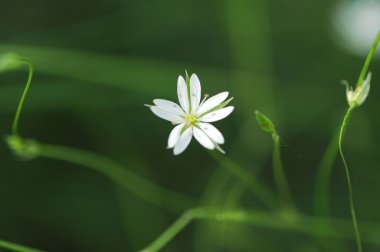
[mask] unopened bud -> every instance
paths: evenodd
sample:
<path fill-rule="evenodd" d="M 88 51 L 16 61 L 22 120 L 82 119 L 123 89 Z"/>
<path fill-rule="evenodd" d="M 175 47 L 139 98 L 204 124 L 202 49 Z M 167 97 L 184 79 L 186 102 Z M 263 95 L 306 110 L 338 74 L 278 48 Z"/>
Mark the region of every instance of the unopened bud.
<path fill-rule="evenodd" d="M 348 83 L 344 83 L 346 86 L 346 95 L 348 103 L 350 107 L 358 107 L 362 105 L 365 101 L 368 96 L 370 89 L 371 73 L 368 73 L 367 77 L 362 83 L 357 86 L 355 90 L 354 90 L 350 87 Z"/>
<path fill-rule="evenodd" d="M 256 120 L 257 122 L 264 131 L 270 133 L 274 135 L 275 133 L 275 129 L 273 124 L 271 120 L 267 117 L 258 111 L 256 110 L 255 112 L 256 116 Z"/>

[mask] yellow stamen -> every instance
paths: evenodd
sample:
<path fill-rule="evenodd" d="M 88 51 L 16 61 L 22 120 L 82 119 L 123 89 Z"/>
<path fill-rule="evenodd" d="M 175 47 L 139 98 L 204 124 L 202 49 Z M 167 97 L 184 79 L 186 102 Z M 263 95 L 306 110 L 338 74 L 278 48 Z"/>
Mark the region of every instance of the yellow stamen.
<path fill-rule="evenodd" d="M 187 115 L 185 119 L 188 126 L 189 125 L 195 125 L 198 121 L 197 117 L 195 116 L 197 115 L 192 114 L 188 114 L 190 115 Z"/>

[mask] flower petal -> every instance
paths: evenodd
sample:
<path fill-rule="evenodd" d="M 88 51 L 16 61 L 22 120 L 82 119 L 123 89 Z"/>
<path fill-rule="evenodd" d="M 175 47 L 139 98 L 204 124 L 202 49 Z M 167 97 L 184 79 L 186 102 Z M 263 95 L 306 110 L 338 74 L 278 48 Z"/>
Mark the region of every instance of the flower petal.
<path fill-rule="evenodd" d="M 153 102 L 156 105 L 160 108 L 170 113 L 175 114 L 181 116 L 185 114 L 181 107 L 177 104 L 171 101 L 162 99 L 154 99 Z"/>
<path fill-rule="evenodd" d="M 199 143 L 204 147 L 211 150 L 215 148 L 215 145 L 211 140 L 206 134 L 204 131 L 196 127 L 195 126 L 193 130 L 194 136 Z"/>
<path fill-rule="evenodd" d="M 189 100 L 187 87 L 185 79 L 181 76 L 178 77 L 177 87 L 178 99 L 181 106 L 183 110 L 187 113 L 189 112 Z"/>
<path fill-rule="evenodd" d="M 211 124 L 207 123 L 199 123 L 197 124 L 208 136 L 209 137 L 215 142 L 219 144 L 224 144 L 225 141 L 223 136 L 221 132 L 215 127 Z"/>
<path fill-rule="evenodd" d="M 190 80 L 190 93 L 191 101 L 192 111 L 196 111 L 199 105 L 201 98 L 201 87 L 199 79 L 197 75 L 196 74 L 192 74 Z"/>
<path fill-rule="evenodd" d="M 212 112 L 207 114 L 199 119 L 202 122 L 212 122 L 220 120 L 228 116 L 234 109 L 234 107 L 233 106 L 229 106 Z"/>
<path fill-rule="evenodd" d="M 176 144 L 177 143 L 180 136 L 181 131 L 185 124 L 182 123 L 173 128 L 173 129 L 170 134 L 168 140 L 168 148 L 173 148 Z"/>
<path fill-rule="evenodd" d="M 186 149 L 190 142 L 192 137 L 192 127 L 190 127 L 184 131 L 179 138 L 175 146 L 173 151 L 174 155 L 178 155 L 180 154 Z"/>
<path fill-rule="evenodd" d="M 198 108 L 197 115 L 200 115 L 208 111 L 217 106 L 221 103 L 227 98 L 229 93 L 227 92 L 223 92 L 211 97 L 208 99 Z"/>
<path fill-rule="evenodd" d="M 169 121 L 176 124 L 185 122 L 184 121 L 184 119 L 177 115 L 169 112 L 157 106 L 151 106 L 150 108 L 153 113 L 157 116 L 161 118 Z"/>

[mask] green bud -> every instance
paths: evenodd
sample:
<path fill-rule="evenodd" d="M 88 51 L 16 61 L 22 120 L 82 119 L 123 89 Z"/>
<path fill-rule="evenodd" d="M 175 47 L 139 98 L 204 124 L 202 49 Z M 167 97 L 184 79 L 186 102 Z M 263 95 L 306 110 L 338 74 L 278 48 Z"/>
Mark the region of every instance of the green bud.
<path fill-rule="evenodd" d="M 6 53 L 1 55 L 0 56 L 0 73 L 3 72 L 14 70 L 20 68 L 24 63 L 21 59 L 21 57 L 16 54 L 12 53 Z"/>
<path fill-rule="evenodd" d="M 271 120 L 264 115 L 258 111 L 256 110 L 255 112 L 256 116 L 256 120 L 258 124 L 259 124 L 263 131 L 273 134 L 275 134 L 275 129 L 273 124 Z"/>
<path fill-rule="evenodd" d="M 35 140 L 29 139 L 24 139 L 16 135 L 9 135 L 11 136 L 7 136 L 5 140 L 11 150 L 18 156 L 24 159 L 32 159 L 36 157 L 40 154 L 40 149 L 38 144 Z"/>

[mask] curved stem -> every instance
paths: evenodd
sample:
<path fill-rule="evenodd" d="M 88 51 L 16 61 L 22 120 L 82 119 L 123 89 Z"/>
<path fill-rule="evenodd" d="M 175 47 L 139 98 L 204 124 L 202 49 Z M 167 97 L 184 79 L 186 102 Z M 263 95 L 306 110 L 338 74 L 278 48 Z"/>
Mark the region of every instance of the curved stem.
<path fill-rule="evenodd" d="M 2 248 L 6 249 L 10 251 L 23 252 L 42 252 L 44 251 L 28 247 L 7 241 L 3 240 L 0 240 L 0 248 Z"/>
<path fill-rule="evenodd" d="M 353 111 L 354 107 L 352 105 L 347 111 L 344 117 L 340 131 L 339 136 L 339 142 L 338 142 L 340 154 L 345 170 L 348 187 L 349 193 L 349 199 L 351 214 L 355 235 L 357 243 L 357 248 L 358 252 L 362 252 L 361 236 L 360 233 L 357 221 L 354 202 L 353 196 L 353 192 L 350 175 L 347 163 L 342 149 L 342 145 L 343 135 L 348 121 L 352 111 Z"/>
<path fill-rule="evenodd" d="M 197 203 L 191 198 L 176 192 L 165 189 L 138 175 L 126 169 L 117 163 L 103 156 L 83 150 L 67 147 L 54 145 L 38 144 L 39 156 L 72 163 L 93 169 L 101 173 L 109 178 L 113 181 L 130 191 L 141 198 L 151 203 L 164 208 L 170 211 L 181 212 L 185 209 L 193 206 Z"/>
<path fill-rule="evenodd" d="M 331 174 L 333 166 L 337 156 L 338 150 L 338 143 L 337 145 L 339 135 L 339 131 L 335 132 L 335 133 L 323 155 L 317 170 L 315 185 L 314 190 L 314 213 L 320 215 L 328 215 L 330 212 L 330 186 Z"/>
<path fill-rule="evenodd" d="M 186 212 L 177 220 L 166 230 L 153 242 L 147 247 L 140 252 L 151 252 L 158 251 L 161 249 L 168 243 L 179 233 L 193 220 L 194 216 L 190 210 Z"/>
<path fill-rule="evenodd" d="M 287 179 L 286 175 L 283 168 L 282 163 L 280 147 L 280 142 L 278 134 L 274 134 L 273 137 L 274 144 L 273 153 L 273 172 L 276 185 L 278 192 L 278 193 L 281 197 L 282 202 L 287 206 L 291 208 L 295 208 L 293 202 L 289 185 Z"/>
<path fill-rule="evenodd" d="M 325 236 L 337 238 L 353 238 L 351 233 L 347 231 L 347 220 L 333 220 L 334 228 L 315 229 L 314 226 L 321 222 L 332 221 L 328 219 L 303 215 L 295 213 L 287 213 L 279 212 L 275 213 L 253 210 L 220 210 L 213 208 L 200 207 L 188 210 L 176 221 L 163 232 L 160 236 L 144 249 L 140 252 L 155 252 L 160 250 L 166 245 L 188 225 L 193 220 L 202 219 L 230 223 L 240 223 L 259 227 L 285 231 L 291 231 L 309 234 Z M 368 225 L 368 231 L 374 231 L 377 229 L 377 225 Z M 368 242 L 375 244 L 379 244 L 378 239 L 368 239 Z"/>
<path fill-rule="evenodd" d="M 261 201 L 271 209 L 275 209 L 278 205 L 278 200 L 274 193 L 271 191 L 254 176 L 240 166 L 232 160 L 224 156 L 222 156 L 217 153 L 213 152 L 209 152 L 214 159 L 219 163 L 219 165 L 227 170 L 249 188 L 251 189 L 252 193 L 256 195 Z"/>
<path fill-rule="evenodd" d="M 12 126 L 12 134 L 14 135 L 18 135 L 18 126 L 20 117 L 25 99 L 27 94 L 33 77 L 34 69 L 32 63 L 26 60 L 23 60 L 24 63 L 28 65 L 29 69 L 29 73 L 27 83 L 21 98 L 18 106 Z"/>

